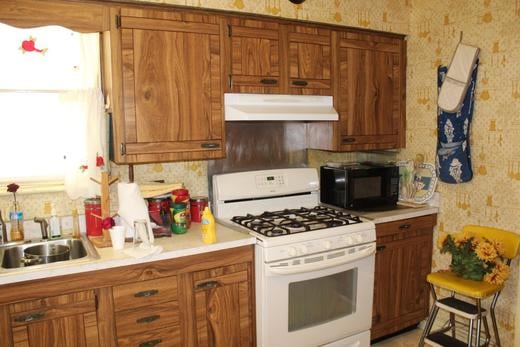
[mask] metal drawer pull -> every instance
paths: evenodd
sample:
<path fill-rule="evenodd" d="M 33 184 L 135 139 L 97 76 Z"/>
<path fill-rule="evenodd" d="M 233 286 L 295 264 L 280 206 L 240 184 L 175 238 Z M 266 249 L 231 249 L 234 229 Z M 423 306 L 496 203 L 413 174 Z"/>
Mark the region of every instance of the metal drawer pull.
<path fill-rule="evenodd" d="M 206 282 L 200 283 L 196 285 L 196 289 L 209 289 L 217 287 L 219 284 L 219 282 L 217 281 L 210 281 Z"/>
<path fill-rule="evenodd" d="M 201 146 L 201 148 L 211 149 L 215 148 L 219 148 L 220 146 L 220 144 L 218 143 L 202 143 Z"/>
<path fill-rule="evenodd" d="M 134 297 L 141 298 L 146 297 L 150 297 L 158 294 L 159 292 L 159 290 L 155 289 L 151 289 L 153 290 L 148 290 L 135 293 L 134 296 Z"/>
<path fill-rule="evenodd" d="M 304 80 L 294 80 L 293 82 L 292 80 L 292 85 L 297 86 L 307 86 L 308 84 L 308 82 Z"/>
<path fill-rule="evenodd" d="M 150 316 L 142 318 L 136 320 L 136 323 L 141 324 L 146 323 L 150 323 L 156 320 L 160 319 L 160 315 L 153 315 L 151 316 Z"/>
<path fill-rule="evenodd" d="M 139 344 L 139 347 L 153 347 L 157 345 L 162 342 L 162 339 L 154 339 L 156 340 L 152 340 L 144 342 Z"/>
<path fill-rule="evenodd" d="M 275 79 L 261 79 L 260 81 L 262 84 L 271 85 L 277 84 L 278 81 Z"/>
<path fill-rule="evenodd" d="M 381 245 L 376 247 L 376 252 L 383 251 L 385 248 L 386 250 L 386 245 Z"/>
<path fill-rule="evenodd" d="M 412 226 L 409 224 L 403 224 L 399 226 L 399 229 L 402 230 L 408 229 Z"/>
<path fill-rule="evenodd" d="M 23 323 L 30 322 L 42 319 L 45 315 L 45 313 L 39 312 L 35 313 L 33 313 L 21 316 L 16 317 L 13 321 Z"/>
<path fill-rule="evenodd" d="M 342 143 L 351 143 L 356 142 L 356 139 L 354 138 L 346 138 L 342 140 Z"/>

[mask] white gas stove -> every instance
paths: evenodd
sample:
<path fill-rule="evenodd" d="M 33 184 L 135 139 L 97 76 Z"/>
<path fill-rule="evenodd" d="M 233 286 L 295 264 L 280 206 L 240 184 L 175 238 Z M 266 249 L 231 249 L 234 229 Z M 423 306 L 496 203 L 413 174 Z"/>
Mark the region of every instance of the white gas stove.
<path fill-rule="evenodd" d="M 317 170 L 309 168 L 252 171 L 217 175 L 213 175 L 213 208 L 218 221 L 256 236 L 255 261 L 257 312 L 257 330 L 258 346 L 369 346 L 373 288 L 375 241 L 375 227 L 373 223 L 342 211 L 319 205 L 319 182 Z"/>

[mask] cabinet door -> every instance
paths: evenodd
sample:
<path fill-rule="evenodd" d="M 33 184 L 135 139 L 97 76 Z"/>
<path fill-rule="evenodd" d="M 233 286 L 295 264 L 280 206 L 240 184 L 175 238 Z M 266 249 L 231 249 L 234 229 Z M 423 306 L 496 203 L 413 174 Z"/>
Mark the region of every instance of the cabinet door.
<path fill-rule="evenodd" d="M 92 291 L 83 292 L 13 304 L 9 306 L 13 340 L 15 346 L 44 347 L 51 346 L 60 347 L 99 346 L 99 338 L 94 295 Z"/>
<path fill-rule="evenodd" d="M 399 148 L 404 146 L 405 82 L 405 66 L 404 41 L 398 38 L 379 36 L 372 34 L 359 34 L 341 31 L 339 43 L 339 81 L 338 102 L 340 117 L 340 150 Z"/>
<path fill-rule="evenodd" d="M 127 162 L 141 162 L 213 158 L 222 156 L 224 152 L 223 143 L 222 78 L 223 71 L 221 58 L 223 25 L 220 18 L 216 16 L 192 15 L 185 13 L 165 12 L 141 10 L 126 10 L 121 17 L 121 37 L 124 116 L 124 141 L 122 145 Z"/>
<path fill-rule="evenodd" d="M 280 61 L 280 26 L 277 22 L 261 21 L 239 18 L 231 18 L 229 29 L 229 35 L 231 39 L 231 52 L 230 56 L 231 62 L 231 91 L 235 93 L 252 93 L 267 94 L 280 93 L 281 78 Z"/>
<path fill-rule="evenodd" d="M 197 272 L 193 274 L 193 287 L 195 298 L 196 339 L 198 346 L 254 346 L 253 324 L 251 267 L 250 263 L 243 263 L 220 268 Z"/>
<path fill-rule="evenodd" d="M 332 63 L 333 59 L 332 55 L 331 30 L 317 27 L 300 25 L 291 25 L 283 28 L 287 31 L 288 50 L 289 88 L 289 94 L 322 95 L 333 95 L 332 82 L 331 78 L 332 74 Z"/>

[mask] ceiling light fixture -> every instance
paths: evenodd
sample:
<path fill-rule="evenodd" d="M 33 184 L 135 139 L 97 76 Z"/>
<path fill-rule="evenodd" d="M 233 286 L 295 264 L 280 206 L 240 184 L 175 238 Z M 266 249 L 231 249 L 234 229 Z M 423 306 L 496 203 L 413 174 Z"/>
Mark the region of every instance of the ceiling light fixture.
<path fill-rule="evenodd" d="M 296 4 L 301 4 L 306 0 L 289 0 L 291 3 Z"/>

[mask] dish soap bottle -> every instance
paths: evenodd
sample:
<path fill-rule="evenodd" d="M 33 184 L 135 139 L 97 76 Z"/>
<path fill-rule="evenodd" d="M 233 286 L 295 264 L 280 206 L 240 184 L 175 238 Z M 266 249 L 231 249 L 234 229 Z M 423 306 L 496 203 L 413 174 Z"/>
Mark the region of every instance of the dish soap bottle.
<path fill-rule="evenodd" d="M 215 221 L 214 216 L 213 216 L 209 207 L 205 207 L 201 217 L 202 229 L 202 241 L 206 244 L 211 244 L 216 242 Z"/>
<path fill-rule="evenodd" d="M 56 213 L 54 203 L 51 208 L 51 215 L 49 219 L 49 224 L 50 238 L 56 238 L 61 237 L 61 227 L 60 220 Z"/>

